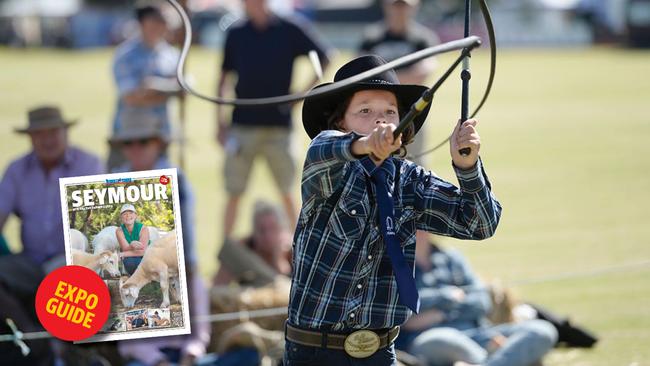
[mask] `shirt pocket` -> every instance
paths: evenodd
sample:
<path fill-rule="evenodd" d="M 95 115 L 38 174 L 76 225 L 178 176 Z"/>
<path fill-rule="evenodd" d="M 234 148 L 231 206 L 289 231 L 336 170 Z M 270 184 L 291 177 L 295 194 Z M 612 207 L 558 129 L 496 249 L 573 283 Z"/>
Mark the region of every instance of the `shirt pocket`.
<path fill-rule="evenodd" d="M 400 215 L 398 221 L 398 230 L 397 235 L 401 246 L 415 244 L 416 238 L 416 224 L 417 214 L 413 207 L 406 207 L 400 211 Z"/>
<path fill-rule="evenodd" d="M 339 238 L 347 240 L 356 240 L 360 238 L 368 221 L 370 212 L 367 192 L 359 193 L 346 189 L 336 205 L 329 220 L 328 225 L 331 232 Z"/>

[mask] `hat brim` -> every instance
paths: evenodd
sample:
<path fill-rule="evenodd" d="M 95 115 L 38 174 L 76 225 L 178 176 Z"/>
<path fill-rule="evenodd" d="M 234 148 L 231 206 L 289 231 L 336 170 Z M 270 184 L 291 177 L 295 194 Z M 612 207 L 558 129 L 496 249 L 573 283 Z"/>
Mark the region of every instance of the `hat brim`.
<path fill-rule="evenodd" d="M 385 90 L 393 92 L 396 96 L 400 105 L 400 118 L 406 113 L 412 104 L 416 102 L 428 88 L 420 85 L 396 84 L 356 83 L 340 92 L 335 93 L 322 96 L 310 97 L 304 100 L 302 111 L 302 118 L 304 129 L 312 140 L 321 132 L 328 129 L 328 121 L 335 109 L 356 91 L 365 90 Z M 420 130 L 429 112 L 431 104 L 429 104 L 413 121 L 414 128 L 416 133 Z M 326 83 L 316 86 L 314 89 L 320 88 L 333 83 Z"/>
<path fill-rule="evenodd" d="M 141 139 L 151 139 L 156 138 L 160 139 L 164 143 L 171 143 L 171 137 L 167 136 L 156 133 L 152 133 L 146 132 L 148 133 L 141 133 L 121 134 L 117 134 L 108 139 L 109 144 L 121 144 L 127 141 L 131 141 Z"/>
<path fill-rule="evenodd" d="M 14 132 L 21 134 L 27 134 L 31 132 L 59 128 L 68 128 L 78 123 L 78 119 L 74 119 L 76 120 L 63 121 L 63 123 L 48 125 L 44 125 L 35 127 L 19 128 L 14 128 Z"/>

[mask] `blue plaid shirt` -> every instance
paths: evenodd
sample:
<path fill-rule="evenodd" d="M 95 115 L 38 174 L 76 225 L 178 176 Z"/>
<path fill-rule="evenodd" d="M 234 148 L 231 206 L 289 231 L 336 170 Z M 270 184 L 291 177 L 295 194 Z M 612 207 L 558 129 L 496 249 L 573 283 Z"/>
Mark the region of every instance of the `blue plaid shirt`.
<path fill-rule="evenodd" d="M 294 238 L 293 270 L 289 309 L 289 322 L 295 326 L 324 330 L 375 329 L 387 328 L 404 323 L 410 315 L 410 310 L 398 302 L 398 292 L 390 261 L 385 251 L 378 222 L 378 212 L 373 193 L 374 189 L 363 166 L 351 152 L 351 143 L 360 136 L 353 133 L 346 134 L 339 131 L 322 131 L 312 142 L 308 150 L 302 177 L 302 192 L 303 204 Z M 388 182 L 393 188 L 397 236 L 402 244 L 407 262 L 413 267 L 415 256 L 415 234 L 417 229 L 456 238 L 480 240 L 490 237 L 495 231 L 500 217 L 501 207 L 491 192 L 490 185 L 479 161 L 474 168 L 467 170 L 455 169 L 461 188 L 444 181 L 414 163 L 397 158 L 390 158 L 393 173 Z"/>

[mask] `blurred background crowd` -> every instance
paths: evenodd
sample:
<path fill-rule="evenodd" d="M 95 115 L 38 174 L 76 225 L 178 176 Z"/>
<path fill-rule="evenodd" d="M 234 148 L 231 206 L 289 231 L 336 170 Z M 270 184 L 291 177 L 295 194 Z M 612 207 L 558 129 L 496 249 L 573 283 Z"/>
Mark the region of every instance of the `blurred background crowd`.
<path fill-rule="evenodd" d="M 585 45 L 594 42 L 616 42 L 648 47 L 648 30 L 650 23 L 647 0 L 497 0 L 489 3 L 499 28 L 498 41 L 502 46 L 561 45 Z M 68 0 L 49 1 L 37 0 L 3 0 L 0 5 L 0 44 L 19 47 L 30 46 L 46 46 L 78 49 L 117 45 L 138 30 L 129 10 L 134 1 Z M 333 1 L 305 0 L 271 0 L 268 5 L 279 14 L 298 13 L 315 23 L 318 30 L 336 47 L 356 47 L 361 37 L 360 31 L 367 23 L 381 20 L 382 14 L 380 2 L 368 0 Z M 238 0 L 186 0 L 181 2 L 191 11 L 191 19 L 196 36 L 194 41 L 206 47 L 219 47 L 225 28 L 245 15 Z M 459 25 L 456 18 L 463 12 L 463 2 L 454 0 L 423 1 L 416 17 L 438 33 L 444 42 L 457 37 Z"/>

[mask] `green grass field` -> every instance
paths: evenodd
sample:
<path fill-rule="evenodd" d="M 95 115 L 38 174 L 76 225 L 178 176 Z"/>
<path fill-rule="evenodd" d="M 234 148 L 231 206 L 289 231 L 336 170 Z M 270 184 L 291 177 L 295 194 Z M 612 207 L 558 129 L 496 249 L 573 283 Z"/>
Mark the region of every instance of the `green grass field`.
<path fill-rule="evenodd" d="M 494 92 L 479 117 L 483 144 L 481 153 L 494 190 L 504 207 L 500 228 L 492 239 L 479 243 L 444 240 L 466 253 L 477 270 L 486 278 L 498 278 L 506 284 L 513 284 L 519 297 L 544 305 L 595 331 L 602 339 L 595 349 L 587 351 L 555 351 L 548 359 L 548 365 L 650 365 L 650 227 L 646 210 L 650 205 L 650 146 L 647 141 L 650 134 L 650 77 L 648 73 L 650 53 L 606 48 L 539 50 L 504 49 L 500 52 Z M 0 49 L 0 169 L 30 148 L 27 139 L 12 132 L 13 127 L 26 124 L 26 109 L 40 103 L 58 103 L 69 117 L 80 118 L 81 124 L 70 131 L 71 142 L 105 157 L 107 139 L 116 97 L 110 74 L 111 49 L 79 53 L 43 50 L 31 51 Z M 218 266 L 215 257 L 220 243 L 224 193 L 221 172 L 224 155 L 214 141 L 214 106 L 191 97 L 188 106 L 188 173 L 197 195 L 200 272 L 208 279 Z M 426 126 L 428 145 L 434 146 L 450 132 L 460 112 L 458 78 L 449 81 L 439 92 Z M 266 165 L 258 164 L 240 212 L 237 234 L 247 233 L 252 203 L 258 198 L 277 197 Z M 210 51 L 197 49 L 191 54 L 189 71 L 195 78 L 198 89 L 213 94 L 220 55 Z M 487 52 L 476 52 L 473 58 L 472 98 L 478 101 L 488 74 Z M 427 157 L 428 168 L 455 182 L 447 147 Z M 301 161 L 308 141 L 299 122 L 294 133 L 298 156 Z M 299 90 L 311 76 L 307 62 L 300 62 L 295 85 Z M 19 245 L 17 220 L 13 219 L 3 231 L 16 249 Z M 629 265 L 626 270 L 605 272 L 600 269 Z M 339 65 L 350 56 L 342 53 L 335 62 Z M 441 57 L 440 66 L 448 65 L 452 57 Z M 299 199 L 298 177 L 294 195 Z M 567 274 L 593 274 L 563 277 Z M 294 119 L 300 121 L 298 108 Z"/>

